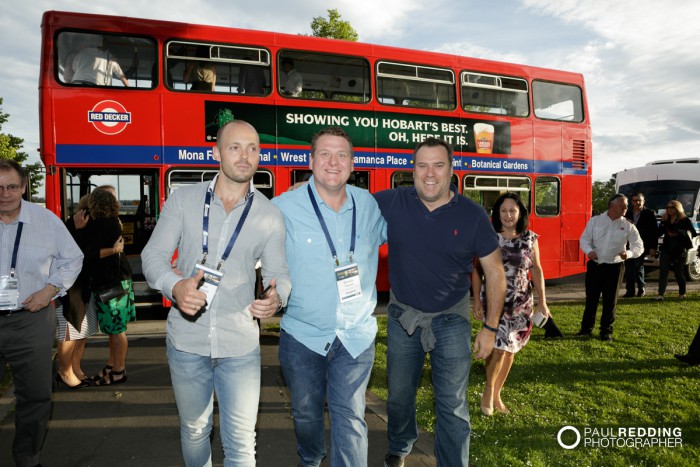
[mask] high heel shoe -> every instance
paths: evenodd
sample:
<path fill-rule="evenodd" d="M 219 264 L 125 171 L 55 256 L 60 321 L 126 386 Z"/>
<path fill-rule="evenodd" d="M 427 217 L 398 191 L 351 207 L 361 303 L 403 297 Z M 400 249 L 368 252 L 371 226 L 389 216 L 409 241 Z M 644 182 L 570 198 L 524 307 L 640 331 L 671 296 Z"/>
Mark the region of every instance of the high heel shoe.
<path fill-rule="evenodd" d="M 63 379 L 59 373 L 57 373 L 55 379 L 58 388 L 59 386 L 59 389 L 62 383 L 66 388 L 73 390 L 84 388 L 90 386 L 90 383 L 84 380 L 83 380 L 79 383 L 77 385 L 71 386 L 66 383 Z"/>

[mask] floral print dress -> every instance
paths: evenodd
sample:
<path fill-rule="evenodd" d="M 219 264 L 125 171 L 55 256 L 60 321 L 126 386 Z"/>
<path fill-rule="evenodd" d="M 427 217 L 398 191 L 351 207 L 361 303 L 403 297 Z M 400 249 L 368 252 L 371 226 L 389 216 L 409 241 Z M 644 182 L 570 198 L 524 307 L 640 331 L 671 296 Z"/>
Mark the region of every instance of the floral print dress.
<path fill-rule="evenodd" d="M 498 236 L 502 254 L 506 279 L 506 293 L 503 314 L 499 323 L 496 339 L 495 348 L 514 353 L 518 352 L 529 340 L 532 327 L 531 319 L 534 303 L 532 289 L 528 275 L 529 270 L 533 267 L 533 244 L 539 236 L 533 232 L 526 230 L 518 237 L 511 239 L 505 239 L 499 232 Z"/>

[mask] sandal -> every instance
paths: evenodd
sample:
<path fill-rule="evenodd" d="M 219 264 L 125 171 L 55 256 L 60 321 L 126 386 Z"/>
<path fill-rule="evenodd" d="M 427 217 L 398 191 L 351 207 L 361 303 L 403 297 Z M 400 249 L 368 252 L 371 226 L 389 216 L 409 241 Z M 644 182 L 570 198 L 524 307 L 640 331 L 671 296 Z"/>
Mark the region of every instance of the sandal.
<path fill-rule="evenodd" d="M 126 371 L 125 369 L 120 371 L 112 371 L 110 372 L 100 379 L 94 382 L 94 386 L 104 386 L 108 385 L 124 383 L 127 379 Z M 115 380 L 114 376 L 121 376 L 121 378 Z"/>
<path fill-rule="evenodd" d="M 112 368 L 112 366 L 110 365 L 106 365 L 97 375 L 90 377 L 86 377 L 85 380 L 91 383 L 94 383 L 103 379 L 107 377 L 107 375 L 111 372 Z"/>

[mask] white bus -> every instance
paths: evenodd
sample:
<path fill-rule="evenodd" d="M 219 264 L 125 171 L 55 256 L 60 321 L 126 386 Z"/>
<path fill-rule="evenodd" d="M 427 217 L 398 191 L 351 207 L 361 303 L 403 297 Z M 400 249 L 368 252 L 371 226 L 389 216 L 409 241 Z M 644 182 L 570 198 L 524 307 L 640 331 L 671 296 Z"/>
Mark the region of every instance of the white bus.
<path fill-rule="evenodd" d="M 644 166 L 624 170 L 616 174 L 616 191 L 625 194 L 629 197 L 636 193 L 640 192 L 644 194 L 646 206 L 654 211 L 659 219 L 665 211 L 666 203 L 670 200 L 679 200 L 683 206 L 686 214 L 691 219 L 697 231 L 700 226 L 700 158 L 665 160 L 650 162 Z M 688 253 L 688 263 L 686 269 L 686 277 L 690 280 L 696 281 L 700 280 L 700 259 L 696 248 L 700 245 L 700 237 L 695 237 L 693 241 L 694 247 Z M 644 260 L 646 266 L 658 267 L 658 254 L 655 258 L 648 257 Z M 659 238 L 659 243 L 663 244 L 663 238 Z"/>

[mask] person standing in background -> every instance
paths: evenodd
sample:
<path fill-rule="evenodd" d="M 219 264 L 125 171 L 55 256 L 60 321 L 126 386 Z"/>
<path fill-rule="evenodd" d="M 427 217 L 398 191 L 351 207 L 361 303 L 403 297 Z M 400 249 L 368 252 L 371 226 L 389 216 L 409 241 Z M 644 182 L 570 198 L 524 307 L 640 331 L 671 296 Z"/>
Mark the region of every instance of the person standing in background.
<path fill-rule="evenodd" d="M 667 203 L 666 211 L 662 216 L 658 229 L 658 235 L 663 235 L 663 243 L 661 247 L 659 262 L 659 281 L 657 301 L 663 300 L 667 285 L 668 273 L 672 268 L 679 288 L 679 299 L 685 299 L 686 287 L 685 268 L 687 263 L 688 251 L 693 245 L 693 239 L 697 234 L 691 220 L 686 216 L 681 203 L 677 200 L 672 200 Z"/>
<path fill-rule="evenodd" d="M 643 193 L 639 192 L 631 196 L 632 210 L 628 209 L 625 217 L 636 226 L 644 244 L 644 250 L 642 254 L 635 258 L 631 258 L 625 261 L 626 292 L 623 298 L 630 298 L 635 296 L 635 284 L 637 289 L 636 294 L 637 297 L 643 297 L 646 293 L 645 288 L 646 284 L 645 279 L 644 260 L 647 255 L 655 257 L 658 244 L 658 230 L 656 216 L 652 210 L 644 206 L 645 200 Z"/>
<path fill-rule="evenodd" d="M 624 217 L 628 206 L 626 196 L 618 192 L 609 199 L 607 212 L 590 218 L 580 238 L 580 247 L 588 258 L 585 280 L 586 301 L 578 337 L 590 337 L 594 328 L 599 300 L 602 294 L 603 307 L 600 324 L 600 339 L 606 342 L 612 342 L 613 325 L 619 287 L 624 273 L 624 261 L 629 258 L 635 258 L 643 254 L 644 244 L 634 224 Z"/>

